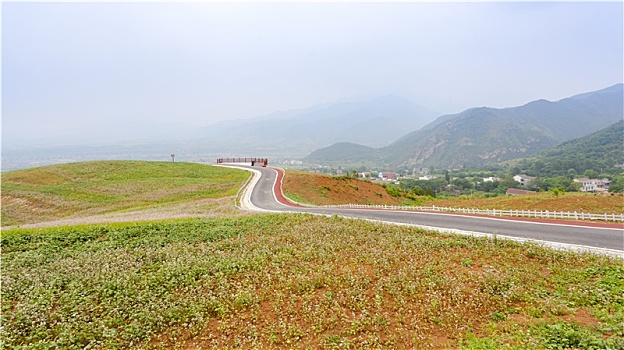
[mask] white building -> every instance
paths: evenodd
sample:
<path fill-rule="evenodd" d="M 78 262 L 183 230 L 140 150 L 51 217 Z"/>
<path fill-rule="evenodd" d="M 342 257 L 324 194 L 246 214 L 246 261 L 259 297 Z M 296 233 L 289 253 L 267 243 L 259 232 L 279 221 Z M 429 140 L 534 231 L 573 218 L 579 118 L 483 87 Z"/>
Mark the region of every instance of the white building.
<path fill-rule="evenodd" d="M 513 178 L 516 182 L 520 183 L 523 187 L 527 187 L 535 178 L 524 174 L 520 174 L 513 177 Z"/>
<path fill-rule="evenodd" d="M 609 186 L 611 182 L 610 180 L 605 178 L 603 179 L 596 179 L 580 178 L 573 181 L 581 184 L 581 188 L 579 189 L 583 192 L 607 192 Z"/>

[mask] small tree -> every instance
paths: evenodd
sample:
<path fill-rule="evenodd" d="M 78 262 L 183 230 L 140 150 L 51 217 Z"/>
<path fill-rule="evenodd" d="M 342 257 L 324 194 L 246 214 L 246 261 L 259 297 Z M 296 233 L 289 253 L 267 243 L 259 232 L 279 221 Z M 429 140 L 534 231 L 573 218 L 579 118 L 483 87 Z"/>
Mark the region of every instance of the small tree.
<path fill-rule="evenodd" d="M 583 175 L 588 178 L 593 179 L 597 178 L 599 177 L 599 173 L 596 171 L 592 169 L 586 169 Z"/>

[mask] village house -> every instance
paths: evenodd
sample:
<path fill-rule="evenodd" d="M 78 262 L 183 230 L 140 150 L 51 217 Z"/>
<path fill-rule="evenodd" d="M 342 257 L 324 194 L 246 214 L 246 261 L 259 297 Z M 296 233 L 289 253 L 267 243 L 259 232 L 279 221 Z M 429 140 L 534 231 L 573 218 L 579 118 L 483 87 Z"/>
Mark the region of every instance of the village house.
<path fill-rule="evenodd" d="M 605 179 L 598 179 L 578 178 L 573 181 L 581 184 L 580 190 L 583 192 L 593 192 L 595 193 L 600 192 L 608 192 L 608 188 L 611 183 L 610 179 L 603 178 Z"/>
<path fill-rule="evenodd" d="M 518 174 L 520 175 L 516 175 L 512 178 L 517 182 L 520 183 L 523 187 L 527 187 L 535 178 L 524 174 Z"/>
<path fill-rule="evenodd" d="M 491 182 L 500 181 L 500 179 L 496 177 L 486 177 L 488 178 L 483 178 L 483 182 Z"/>
<path fill-rule="evenodd" d="M 389 180 L 396 180 L 400 178 L 400 174 L 393 172 L 387 172 L 382 175 L 384 175 L 383 178 Z"/>

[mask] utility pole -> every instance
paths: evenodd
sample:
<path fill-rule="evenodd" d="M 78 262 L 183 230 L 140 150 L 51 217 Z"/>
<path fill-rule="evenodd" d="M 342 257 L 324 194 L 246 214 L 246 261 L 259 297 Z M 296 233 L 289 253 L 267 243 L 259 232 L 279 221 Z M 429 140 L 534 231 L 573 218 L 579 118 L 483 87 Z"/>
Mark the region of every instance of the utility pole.
<path fill-rule="evenodd" d="M 175 162 L 174 158 L 175 156 L 175 154 L 171 154 L 172 162 Z"/>

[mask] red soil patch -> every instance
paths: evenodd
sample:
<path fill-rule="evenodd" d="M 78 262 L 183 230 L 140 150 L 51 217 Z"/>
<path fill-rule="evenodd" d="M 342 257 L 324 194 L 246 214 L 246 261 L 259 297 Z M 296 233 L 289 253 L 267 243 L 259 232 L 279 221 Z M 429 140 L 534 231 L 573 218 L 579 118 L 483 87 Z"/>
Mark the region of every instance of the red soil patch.
<path fill-rule="evenodd" d="M 483 199 L 462 198 L 454 199 L 438 199 L 421 204 L 427 206 L 431 204 L 442 207 L 467 208 L 497 209 L 506 210 L 532 210 L 555 211 L 603 214 L 601 213 L 615 214 L 624 213 L 624 197 L 621 193 L 607 196 L 582 193 L 567 193 L 563 195 L 556 196 L 550 193 L 540 193 L 535 195 L 515 196 L 505 196 Z"/>
<path fill-rule="evenodd" d="M 294 200 L 310 204 L 321 205 L 355 204 L 388 205 L 400 205 L 400 200 L 390 196 L 382 186 L 367 181 L 343 177 L 330 176 L 287 170 L 282 187 L 284 193 L 290 198 Z"/>
<path fill-rule="evenodd" d="M 562 318 L 569 322 L 571 321 L 576 322 L 583 326 L 595 326 L 599 324 L 599 321 L 593 316 L 588 313 L 586 309 L 581 308 L 576 311 L 576 313 L 572 315 L 567 315 Z"/>

